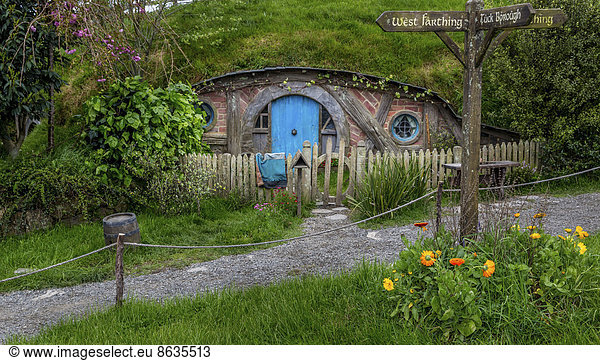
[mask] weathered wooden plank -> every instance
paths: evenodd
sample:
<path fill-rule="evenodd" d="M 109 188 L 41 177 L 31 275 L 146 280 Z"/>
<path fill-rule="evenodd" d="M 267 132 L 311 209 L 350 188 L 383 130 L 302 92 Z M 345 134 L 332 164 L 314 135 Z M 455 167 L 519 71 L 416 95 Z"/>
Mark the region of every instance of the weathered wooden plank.
<path fill-rule="evenodd" d="M 529 25 L 535 12 L 531 4 L 526 3 L 524 4 L 520 4 L 495 8 L 480 10 L 477 15 L 477 30 L 517 28 Z"/>
<path fill-rule="evenodd" d="M 367 163 L 366 172 L 368 173 L 372 173 L 374 167 L 375 159 L 375 158 L 373 150 L 368 150 L 367 153 Z"/>
<path fill-rule="evenodd" d="M 337 178 L 336 193 L 336 205 L 341 207 L 343 199 L 343 182 L 344 178 L 345 158 L 345 142 L 343 138 L 339 141 L 339 146 L 338 155 L 339 153 L 338 162 Z"/>
<path fill-rule="evenodd" d="M 356 174 L 356 183 L 357 185 L 361 183 L 364 176 L 365 169 L 366 155 L 366 147 L 365 143 L 362 139 L 358 144 L 357 150 L 358 154 L 357 153 Z"/>
<path fill-rule="evenodd" d="M 394 99 L 393 95 L 389 93 L 384 93 L 381 99 L 380 104 L 378 108 L 375 116 L 375 120 L 383 127 L 387 118 L 390 109 Z"/>
<path fill-rule="evenodd" d="M 522 163 L 524 160 L 524 142 L 522 141 L 520 141 L 518 145 L 518 162 Z"/>
<path fill-rule="evenodd" d="M 432 186 L 434 186 L 438 184 L 439 172 L 440 167 L 438 150 L 434 149 L 431 155 L 432 159 L 431 162 L 432 166 L 431 173 L 431 182 Z"/>
<path fill-rule="evenodd" d="M 446 177 L 446 169 L 441 165 L 446 163 L 447 162 L 447 158 L 445 148 L 440 151 L 439 157 L 439 161 L 440 165 L 438 169 L 438 181 L 445 181 Z"/>
<path fill-rule="evenodd" d="M 242 121 L 241 119 L 240 102 L 241 94 L 239 90 L 235 90 L 233 91 L 228 91 L 226 96 L 227 108 L 227 147 L 228 147 L 227 151 L 232 154 L 239 154 L 241 150 Z"/>
<path fill-rule="evenodd" d="M 424 162 L 425 167 L 428 171 L 427 170 L 427 174 L 429 174 L 428 179 L 428 187 L 431 187 L 431 179 L 432 181 L 431 173 L 432 165 L 431 167 L 432 161 L 431 152 L 428 148 L 425 152 L 425 164 Z"/>
<path fill-rule="evenodd" d="M 317 162 L 319 158 L 319 146 L 316 142 L 312 147 L 312 154 L 310 174 L 311 174 L 311 180 L 310 184 L 311 188 L 311 202 L 315 202 L 321 198 L 319 193 L 319 197 L 316 196 L 319 192 L 319 188 L 317 184 L 317 177 L 319 173 L 319 165 Z"/>
<path fill-rule="evenodd" d="M 344 88 L 334 88 L 334 86 L 326 85 L 327 90 L 341 106 L 343 110 L 347 112 L 352 118 L 360 129 L 364 132 L 369 140 L 372 141 L 376 149 L 381 150 L 388 149 L 394 151 L 398 150 L 398 147 L 389 131 L 385 130 L 382 125 L 377 122 L 369 111 L 364 106 L 364 105 Z"/>
<path fill-rule="evenodd" d="M 487 145 L 484 145 L 481 152 L 481 158 L 483 162 L 487 162 L 488 160 L 488 149 Z"/>
<path fill-rule="evenodd" d="M 354 196 L 354 193 L 357 176 L 356 163 L 357 165 L 357 147 L 352 145 L 348 167 L 349 169 L 349 184 L 348 188 L 347 193 L 350 196 Z"/>
<path fill-rule="evenodd" d="M 464 11 L 385 11 L 380 15 L 376 21 L 379 26 L 386 32 L 435 32 L 444 31 L 453 32 L 466 31 L 468 28 L 468 14 Z"/>
<path fill-rule="evenodd" d="M 256 200 L 257 200 L 257 194 L 256 175 L 256 171 L 255 154 L 250 154 L 249 159 L 248 168 L 249 166 L 249 181 L 250 193 L 251 199 Z"/>
<path fill-rule="evenodd" d="M 302 172 L 302 190 L 301 195 L 304 202 L 311 202 L 312 185 L 311 172 L 307 169 Z M 307 162 L 310 164 L 312 155 L 311 143 L 308 141 L 304 141 L 303 146 L 302 153 Z M 330 137 L 327 141 L 331 141 Z"/>
<path fill-rule="evenodd" d="M 242 162 L 243 166 L 242 173 L 243 171 L 243 182 L 244 194 L 246 198 L 250 198 L 250 190 L 249 169 L 249 158 L 247 154 L 245 154 L 244 153 Z"/>
<path fill-rule="evenodd" d="M 529 154 L 530 148 L 529 140 L 526 140 L 524 143 L 524 150 L 523 160 L 527 165 L 531 165 L 530 162 Z"/>
<path fill-rule="evenodd" d="M 529 24 L 521 27 L 517 27 L 516 29 L 545 29 L 559 27 L 563 25 L 567 21 L 568 17 L 563 11 L 562 9 L 536 9 L 534 14 Z"/>
<path fill-rule="evenodd" d="M 242 195 L 244 195 L 243 184 L 243 175 L 242 171 L 243 167 L 242 161 L 243 161 L 241 154 L 239 154 L 235 157 L 236 159 L 236 166 L 235 170 L 236 174 L 235 173 L 236 182 L 236 186 L 238 190 L 238 192 Z"/>
<path fill-rule="evenodd" d="M 326 146 L 325 170 L 324 181 L 324 188 L 323 197 L 322 199 L 325 206 L 329 203 L 329 191 L 331 171 L 332 147 L 332 142 L 330 137 L 327 141 Z"/>

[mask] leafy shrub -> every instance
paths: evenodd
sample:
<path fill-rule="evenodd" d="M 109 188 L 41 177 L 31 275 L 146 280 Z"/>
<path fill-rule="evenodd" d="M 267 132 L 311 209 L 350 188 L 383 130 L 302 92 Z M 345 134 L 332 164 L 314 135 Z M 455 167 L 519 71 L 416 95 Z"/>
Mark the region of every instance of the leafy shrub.
<path fill-rule="evenodd" d="M 527 139 L 542 140 L 544 155 L 544 171 L 553 174 L 578 171 L 596 166 L 600 155 L 600 107 L 597 100 L 600 96 L 600 44 L 597 40 L 600 36 L 600 6 L 597 0 L 531 0 L 533 8 L 562 8 L 570 20 L 559 28 L 536 31 L 520 31 L 510 35 L 486 63 L 482 112 L 486 123 L 515 130 Z"/>
<path fill-rule="evenodd" d="M 358 212 L 361 217 L 367 218 L 399 206 L 422 196 L 426 193 L 429 176 L 429 168 L 420 168 L 416 160 L 411 160 L 407 166 L 393 157 L 375 164 L 372 171 L 366 173 L 364 179 L 356 188 L 354 197 L 348 197 L 349 204 Z M 384 217 L 394 218 L 394 212 Z"/>
<path fill-rule="evenodd" d="M 143 171 L 134 161 L 143 156 L 150 159 L 163 169 L 172 169 L 182 155 L 205 150 L 206 146 L 201 143 L 205 113 L 195 109 L 196 96 L 189 86 L 180 83 L 171 85 L 165 89 L 158 88 L 154 89 L 139 77 L 132 77 L 123 81 L 117 80 L 105 92 L 88 100 L 84 106 L 84 114 L 88 130 L 83 136 L 96 152 L 101 164 L 94 169 L 104 183 L 129 185 L 135 177 L 140 176 Z"/>
<path fill-rule="evenodd" d="M 150 158 L 142 157 L 135 160 L 137 176 L 144 180 L 143 185 L 137 188 L 137 195 L 141 197 L 140 203 L 145 206 L 165 215 L 177 215 L 185 213 L 201 213 L 202 201 L 207 197 L 213 194 L 219 186 L 215 181 L 215 175 L 193 163 L 187 162 L 180 163 L 173 169 L 164 169 Z"/>
<path fill-rule="evenodd" d="M 532 182 L 540 179 L 539 173 L 535 167 L 532 167 L 524 161 L 519 166 L 513 167 L 511 172 L 507 176 L 507 184 L 519 184 Z"/>
<path fill-rule="evenodd" d="M 69 149 L 58 152 L 54 157 L 44 157 L 36 156 L 20 157 L 13 161 L 0 162 L 0 234 L 15 233 L 31 230 L 27 213 L 38 214 L 47 221 L 36 220 L 45 226 L 49 226 L 66 218 L 76 218 L 80 221 L 90 220 L 100 208 L 118 208 L 124 199 L 124 195 L 118 188 L 108 187 L 102 184 L 85 165 L 86 154 Z"/>

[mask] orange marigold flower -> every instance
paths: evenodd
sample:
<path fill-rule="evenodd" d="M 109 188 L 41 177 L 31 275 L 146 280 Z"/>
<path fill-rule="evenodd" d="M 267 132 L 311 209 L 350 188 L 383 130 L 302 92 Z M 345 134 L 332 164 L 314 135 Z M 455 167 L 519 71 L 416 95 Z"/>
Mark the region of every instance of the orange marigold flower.
<path fill-rule="evenodd" d="M 530 235 L 530 238 L 535 239 L 533 240 L 541 238 L 541 235 L 538 233 L 534 233 Z"/>
<path fill-rule="evenodd" d="M 567 240 L 566 239 L 564 236 L 560 235 L 558 235 L 559 238 L 563 240 Z"/>
<path fill-rule="evenodd" d="M 430 266 L 434 264 L 436 260 L 435 258 L 435 254 L 431 251 L 423 251 L 420 258 L 422 264 L 429 267 Z"/>
<path fill-rule="evenodd" d="M 440 250 L 436 250 L 436 253 L 438 257 L 442 255 L 442 251 Z"/>
<path fill-rule="evenodd" d="M 423 228 L 428 225 L 428 222 L 417 222 L 419 223 L 414 223 L 414 226 L 418 227 Z"/>
<path fill-rule="evenodd" d="M 571 233 L 572 231 L 573 230 L 569 228 L 565 228 L 565 230 L 567 233 Z"/>
<path fill-rule="evenodd" d="M 514 216 L 515 218 L 519 218 L 520 217 L 520 213 L 515 213 Z"/>
<path fill-rule="evenodd" d="M 546 216 L 546 214 L 544 213 L 538 213 L 534 215 L 533 218 L 542 218 Z"/>
<path fill-rule="evenodd" d="M 474 257 L 477 257 L 477 253 L 475 251 L 473 254 Z"/>
<path fill-rule="evenodd" d="M 450 259 L 449 263 L 455 266 L 459 266 L 462 265 L 465 261 L 464 259 L 460 258 L 454 258 Z"/>
<path fill-rule="evenodd" d="M 484 265 L 483 268 L 483 276 L 486 277 L 490 277 L 495 271 L 495 264 L 493 261 L 489 260 L 487 260 Z"/>

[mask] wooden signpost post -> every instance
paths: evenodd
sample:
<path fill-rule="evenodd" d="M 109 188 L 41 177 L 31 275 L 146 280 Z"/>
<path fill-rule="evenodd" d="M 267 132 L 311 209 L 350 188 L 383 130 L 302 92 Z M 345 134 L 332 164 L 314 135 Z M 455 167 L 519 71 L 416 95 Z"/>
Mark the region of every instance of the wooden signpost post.
<path fill-rule="evenodd" d="M 381 14 L 376 22 L 385 32 L 434 32 L 442 40 L 464 67 L 463 88 L 463 115 L 462 119 L 463 141 L 463 159 L 461 167 L 461 199 L 460 232 L 461 239 L 477 232 L 478 218 L 478 199 L 482 85 L 482 63 L 514 29 L 543 29 L 561 26 L 568 19 L 561 9 L 544 9 L 536 10 L 528 3 L 484 10 L 484 0 L 468 0 L 465 11 L 387 11 Z M 464 50 L 463 51 L 446 32 L 465 32 Z"/>

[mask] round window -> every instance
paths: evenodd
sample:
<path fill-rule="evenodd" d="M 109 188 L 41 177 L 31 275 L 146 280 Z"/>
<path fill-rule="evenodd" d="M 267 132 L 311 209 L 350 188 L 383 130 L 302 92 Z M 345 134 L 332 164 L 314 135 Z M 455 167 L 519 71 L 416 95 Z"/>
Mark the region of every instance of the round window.
<path fill-rule="evenodd" d="M 391 126 L 391 131 L 396 139 L 402 142 L 410 142 L 415 140 L 419 132 L 419 123 L 416 117 L 409 114 L 400 114 L 393 119 Z"/>
<path fill-rule="evenodd" d="M 200 109 L 201 110 L 206 114 L 205 121 L 205 125 L 202 127 L 206 129 L 210 127 L 211 127 L 214 119 L 214 111 L 213 109 L 208 103 L 204 102 L 199 102 L 194 104 L 194 106 L 196 110 Z"/>

